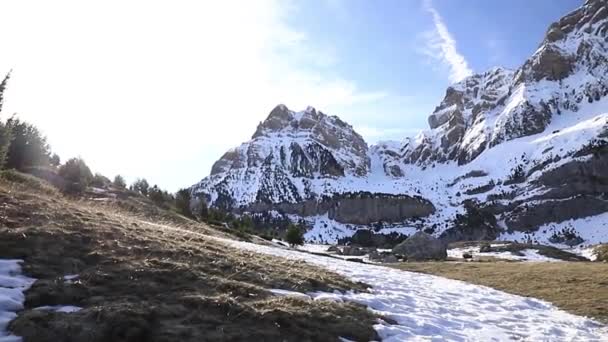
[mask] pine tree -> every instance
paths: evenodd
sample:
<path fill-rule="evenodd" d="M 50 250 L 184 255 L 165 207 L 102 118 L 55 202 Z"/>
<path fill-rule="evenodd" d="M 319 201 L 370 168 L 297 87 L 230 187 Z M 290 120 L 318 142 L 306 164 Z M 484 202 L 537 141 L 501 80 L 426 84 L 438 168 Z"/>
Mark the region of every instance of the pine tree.
<path fill-rule="evenodd" d="M 191 207 L 191 193 L 189 189 L 185 188 L 179 190 L 175 195 L 175 204 L 177 209 L 179 213 L 187 217 L 193 217 Z"/>
<path fill-rule="evenodd" d="M 91 186 L 104 189 L 108 187 L 111 183 L 111 181 L 106 177 L 99 173 L 95 173 L 91 182 Z"/>
<path fill-rule="evenodd" d="M 51 166 L 55 167 L 59 167 L 61 163 L 59 155 L 55 153 L 53 153 L 49 161 Z"/>
<path fill-rule="evenodd" d="M 144 178 L 142 179 L 137 179 L 131 186 L 131 190 L 135 191 L 145 196 L 149 195 L 148 194 L 149 189 L 149 185 L 146 179 Z"/>
<path fill-rule="evenodd" d="M 124 179 L 121 175 L 117 175 L 114 177 L 113 184 L 114 186 L 119 189 L 125 189 L 126 187 L 126 183 Z"/>
<path fill-rule="evenodd" d="M 4 168 L 6 158 L 8 151 L 9 145 L 12 138 L 11 132 L 9 127 L 8 127 L 0 121 L 0 169 Z M 10 71 L 0 84 L 0 114 L 2 109 L 3 103 L 3 98 L 4 100 L 3 94 L 10 76 Z"/>
<path fill-rule="evenodd" d="M 93 176 L 89 168 L 84 161 L 80 158 L 72 158 L 59 168 L 58 173 L 66 182 L 66 188 L 63 190 L 68 193 L 79 193 L 85 190 L 90 183 L 93 178 Z"/>
<path fill-rule="evenodd" d="M 40 166 L 48 166 L 50 159 L 50 148 L 45 138 L 37 128 L 33 125 L 21 120 L 16 117 L 12 117 L 5 123 L 11 133 L 11 138 L 5 162 L 5 167 L 25 171 L 29 168 Z"/>
<path fill-rule="evenodd" d="M 287 231 L 286 236 L 286 241 L 293 247 L 297 246 L 298 245 L 303 245 L 304 241 L 304 238 L 302 232 L 300 228 L 292 224 L 290 224 Z"/>
<path fill-rule="evenodd" d="M 205 199 L 201 197 L 199 198 L 198 213 L 201 220 L 205 220 L 209 218 L 210 216 L 210 211 L 207 203 Z"/>

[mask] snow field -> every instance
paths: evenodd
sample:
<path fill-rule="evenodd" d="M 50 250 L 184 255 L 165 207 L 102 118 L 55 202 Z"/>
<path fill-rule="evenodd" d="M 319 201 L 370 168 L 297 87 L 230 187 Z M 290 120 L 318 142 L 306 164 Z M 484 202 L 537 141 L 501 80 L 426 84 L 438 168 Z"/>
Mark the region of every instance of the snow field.
<path fill-rule="evenodd" d="M 374 265 L 349 262 L 276 247 L 264 246 L 243 242 L 219 239 L 226 244 L 241 249 L 292 259 L 302 260 L 340 274 L 354 281 L 359 281 L 371 285 L 369 293 L 323 293 L 301 294 L 312 298 L 351 301 L 365 305 L 374 312 L 394 320 L 399 324 L 393 325 L 379 323 L 374 327 L 383 341 L 427 341 L 431 340 L 468 341 L 491 341 L 514 340 L 545 341 L 608 341 L 608 331 L 605 327 L 590 319 L 573 315 L 558 309 L 549 303 L 539 300 L 509 294 L 489 288 L 434 276 L 414 273 Z M 281 295 L 289 295 L 290 291 L 279 290 L 271 290 Z"/>
<path fill-rule="evenodd" d="M 25 300 L 24 292 L 34 283 L 35 279 L 26 277 L 21 274 L 21 268 L 20 264 L 23 260 L 0 260 L 0 342 L 18 342 L 22 339 L 11 334 L 6 330 L 10 321 L 17 317 L 16 312 L 23 309 L 23 304 Z"/>

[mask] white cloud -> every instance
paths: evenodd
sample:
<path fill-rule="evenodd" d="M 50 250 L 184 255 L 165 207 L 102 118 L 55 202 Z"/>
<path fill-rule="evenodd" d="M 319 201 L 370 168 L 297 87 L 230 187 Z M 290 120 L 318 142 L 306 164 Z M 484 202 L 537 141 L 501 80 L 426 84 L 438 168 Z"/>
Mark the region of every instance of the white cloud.
<path fill-rule="evenodd" d="M 120 173 L 130 178 L 147 177 L 150 181 L 174 190 L 180 186 L 187 186 L 208 174 L 211 165 L 224 151 L 250 137 L 256 126 L 277 103 L 284 103 L 295 110 L 311 105 L 332 114 L 354 104 L 377 101 L 387 96 L 385 91 L 363 91 L 355 81 L 331 73 L 323 67 L 338 62 L 334 52 L 318 51 L 305 34 L 289 27 L 285 20 L 298 9 L 283 1 L 120 1 L 88 2 L 77 0 L 22 0 L 0 2 L 0 31 L 11 32 L 3 37 L 0 72 L 13 68 L 14 72 L 6 94 L 5 113 L 17 112 L 24 118 L 33 122 L 46 133 L 53 148 L 64 158 L 81 155 L 98 171 L 110 176 Z"/>
<path fill-rule="evenodd" d="M 451 82 L 457 82 L 471 75 L 472 71 L 469 67 L 467 62 L 463 55 L 458 52 L 455 41 L 438 11 L 433 7 L 432 0 L 423 0 L 423 8 L 431 15 L 434 26 L 434 30 L 430 32 L 425 33 L 424 36 L 427 45 L 424 53 L 445 63 L 449 68 L 449 78 Z"/>

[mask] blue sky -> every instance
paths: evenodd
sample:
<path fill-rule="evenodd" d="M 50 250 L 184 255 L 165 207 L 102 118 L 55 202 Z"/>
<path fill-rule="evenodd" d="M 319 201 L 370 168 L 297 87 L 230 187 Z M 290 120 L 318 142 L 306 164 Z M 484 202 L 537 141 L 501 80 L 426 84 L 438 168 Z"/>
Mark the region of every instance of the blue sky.
<path fill-rule="evenodd" d="M 457 1 L 452 0 L 412 1 L 387 0 L 378 2 L 353 0 L 320 0 L 299 2 L 297 14 L 290 17 L 289 22 L 295 29 L 305 32 L 317 50 L 326 53 L 329 57 L 320 56 L 321 66 L 331 72 L 346 75 L 368 89 L 380 89 L 388 95 L 377 103 L 366 104 L 364 109 L 352 108 L 353 113 L 337 113 L 356 126 L 369 127 L 374 134 L 369 134 L 368 140 L 388 139 L 401 139 L 403 135 L 410 135 L 427 127 L 426 118 L 442 98 L 446 88 L 451 84 L 449 65 L 427 55 L 437 52 L 429 46 L 429 38 L 437 29 L 428 8 L 429 3 L 438 14 L 454 40 L 457 51 L 464 58 L 471 72 L 482 72 L 494 66 L 517 68 L 535 51 L 542 39 L 549 24 L 580 5 L 581 1 L 569 0 L 533 0 L 491 1 L 479 0 Z"/>
<path fill-rule="evenodd" d="M 51 147 L 65 159 L 81 155 L 95 170 L 109 176 L 122 173 L 129 182 L 140 176 L 171 191 L 193 184 L 209 174 L 211 166 L 225 151 L 249 139 L 260 121 L 280 102 L 297 111 L 310 105 L 350 122 L 370 143 L 390 139 L 400 140 L 428 127 L 426 118 L 440 102 L 448 85 L 465 76 L 497 65 L 515 68 L 535 51 L 550 23 L 582 4 L 582 0 L 515 0 L 507 1 L 463 0 L 267 0 L 245 1 L 147 0 L 88 2 L 77 0 L 25 0 L 0 2 L 0 30 L 5 33 L 0 60 L 0 73 L 14 71 L 5 97 L 4 115 L 14 113 L 36 124 L 48 136 Z"/>

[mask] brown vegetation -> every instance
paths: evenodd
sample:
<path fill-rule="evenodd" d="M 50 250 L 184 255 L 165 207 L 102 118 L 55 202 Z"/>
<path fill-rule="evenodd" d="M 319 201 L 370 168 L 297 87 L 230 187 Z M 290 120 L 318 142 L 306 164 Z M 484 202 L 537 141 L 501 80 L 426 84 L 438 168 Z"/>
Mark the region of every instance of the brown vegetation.
<path fill-rule="evenodd" d="M 299 262 L 238 250 L 211 239 L 209 235 L 228 236 L 221 231 L 159 208 L 143 197 L 112 191 L 105 197 L 73 199 L 64 197 L 47 184 L 29 176 L 3 173 L 0 179 L 0 258 L 24 258 L 24 273 L 39 280 L 26 294 L 26 310 L 9 326 L 12 331 L 30 341 L 233 341 L 239 340 L 334 341 L 340 336 L 355 340 L 370 340 L 378 337 L 372 327 L 377 319 L 365 307 L 353 304 L 273 297 L 267 290 L 277 288 L 299 291 L 366 290 L 366 285 L 353 283 L 335 274 Z M 46 305 L 73 305 L 83 307 L 80 312 L 67 314 L 31 309 Z M 62 278 L 69 274 L 79 274 L 78 280 L 69 282 Z"/>

